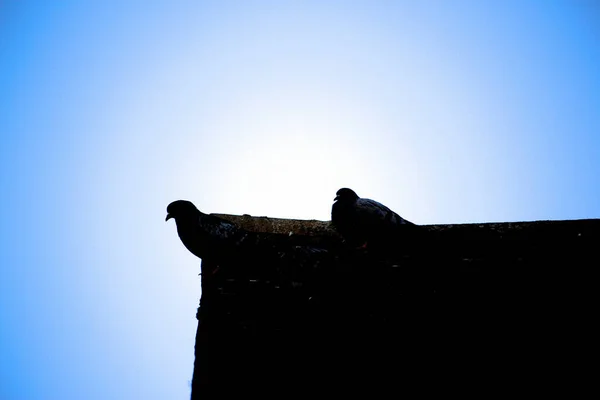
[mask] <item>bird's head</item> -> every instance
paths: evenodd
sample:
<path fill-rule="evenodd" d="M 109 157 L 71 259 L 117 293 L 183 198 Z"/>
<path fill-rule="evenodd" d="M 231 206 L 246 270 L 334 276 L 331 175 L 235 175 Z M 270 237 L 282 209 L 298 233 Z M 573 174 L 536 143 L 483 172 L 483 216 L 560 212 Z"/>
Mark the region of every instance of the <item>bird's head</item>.
<path fill-rule="evenodd" d="M 183 217 L 193 215 L 198 213 L 198 209 L 194 205 L 194 204 L 188 201 L 184 200 L 178 200 L 169 204 L 167 208 L 167 215 L 165 221 L 167 221 L 172 218 L 178 219 L 179 217 Z"/>
<path fill-rule="evenodd" d="M 341 188 L 336 192 L 336 196 L 333 201 L 339 201 L 337 200 L 346 201 L 354 201 L 358 199 L 359 197 L 352 189 L 346 188 Z"/>

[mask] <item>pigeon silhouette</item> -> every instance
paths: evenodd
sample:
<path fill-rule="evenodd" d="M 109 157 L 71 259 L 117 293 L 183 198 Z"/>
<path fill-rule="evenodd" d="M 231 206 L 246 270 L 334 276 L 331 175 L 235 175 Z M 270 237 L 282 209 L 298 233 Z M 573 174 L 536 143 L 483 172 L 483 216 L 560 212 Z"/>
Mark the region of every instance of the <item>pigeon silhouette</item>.
<path fill-rule="evenodd" d="M 331 213 L 331 220 L 334 227 L 342 236 L 346 242 L 354 246 L 365 247 L 373 242 L 382 243 L 405 232 L 407 227 L 417 227 L 413 223 L 401 217 L 396 213 L 384 205 L 374 200 L 366 198 L 360 198 L 352 189 L 346 188 L 342 188 L 337 191 Z"/>
<path fill-rule="evenodd" d="M 193 254 L 200 258 L 204 258 L 212 254 L 222 251 L 225 244 L 237 241 L 243 238 L 243 233 L 233 224 L 220 218 L 200 212 L 193 203 L 185 200 L 178 200 L 169 204 L 167 208 L 167 214 L 165 222 L 172 218 L 176 221 L 178 235 L 185 247 Z"/>

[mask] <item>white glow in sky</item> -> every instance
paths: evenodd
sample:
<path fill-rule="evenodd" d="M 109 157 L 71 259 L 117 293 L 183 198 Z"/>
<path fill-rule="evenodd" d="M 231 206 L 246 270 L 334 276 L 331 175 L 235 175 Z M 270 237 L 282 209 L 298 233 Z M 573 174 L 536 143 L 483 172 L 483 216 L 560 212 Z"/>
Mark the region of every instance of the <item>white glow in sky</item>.
<path fill-rule="evenodd" d="M 188 399 L 196 324 L 195 313 L 200 294 L 199 261 L 181 245 L 172 222 L 164 223 L 167 204 L 185 198 L 206 212 L 327 220 L 336 190 L 351 186 L 359 195 L 379 200 L 413 222 L 421 224 L 600 218 L 600 9 L 594 1 L 455 1 L 374 1 L 20 2 L 3 2 L 0 8 L 0 179 L 2 193 L 0 223 L 0 399 Z"/>

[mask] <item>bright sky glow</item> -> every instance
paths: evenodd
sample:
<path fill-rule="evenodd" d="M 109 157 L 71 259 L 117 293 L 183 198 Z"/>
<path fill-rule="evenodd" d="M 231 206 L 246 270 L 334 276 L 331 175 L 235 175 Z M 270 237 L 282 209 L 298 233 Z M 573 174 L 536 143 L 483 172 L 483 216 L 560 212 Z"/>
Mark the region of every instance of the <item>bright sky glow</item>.
<path fill-rule="evenodd" d="M 418 224 L 600 218 L 600 8 L 595 1 L 550 0 L 480 1 L 308 1 L 170 1 L 166 2 L 60 1 L 1 2 L 0 8 L 0 268 L 0 399 L 185 399 L 189 397 L 197 307 L 200 294 L 199 261 L 180 244 L 173 221 L 164 222 L 168 202 L 185 198 L 206 212 L 327 220 L 336 190 L 348 186 L 362 196 L 376 199 Z"/>

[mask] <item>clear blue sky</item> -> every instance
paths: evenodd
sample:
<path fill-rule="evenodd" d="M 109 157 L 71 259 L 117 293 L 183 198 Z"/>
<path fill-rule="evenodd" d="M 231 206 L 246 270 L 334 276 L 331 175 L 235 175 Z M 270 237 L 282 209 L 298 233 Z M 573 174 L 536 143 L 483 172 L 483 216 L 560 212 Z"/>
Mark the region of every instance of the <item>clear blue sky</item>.
<path fill-rule="evenodd" d="M 327 220 L 336 189 L 346 186 L 386 204 L 406 218 L 420 224 L 600 218 L 600 5 L 594 0 L 443 1 L 318 1 L 22 1 L 2 1 L 0 12 L 0 399 L 186 399 L 189 395 L 196 324 L 195 312 L 200 294 L 199 260 L 185 250 L 177 237 L 173 221 L 164 222 L 166 204 L 177 199 L 191 199 L 201 211 Z"/>

